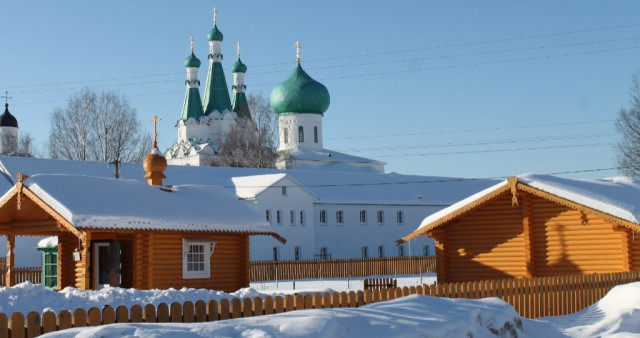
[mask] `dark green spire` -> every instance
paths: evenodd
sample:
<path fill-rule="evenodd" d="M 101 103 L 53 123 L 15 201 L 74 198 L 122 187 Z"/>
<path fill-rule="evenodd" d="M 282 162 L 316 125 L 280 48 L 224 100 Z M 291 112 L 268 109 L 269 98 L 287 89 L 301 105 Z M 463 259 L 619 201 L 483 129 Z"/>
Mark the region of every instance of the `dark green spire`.
<path fill-rule="evenodd" d="M 215 110 L 222 114 L 225 110 L 231 110 L 231 103 L 228 89 L 223 69 L 220 62 L 212 61 L 210 64 L 205 87 L 203 106 L 205 114 L 208 115 Z"/>
<path fill-rule="evenodd" d="M 303 70 L 299 62 L 293 73 L 283 82 L 272 90 L 270 97 L 270 104 L 272 109 L 278 114 L 285 114 L 308 113 L 322 114 L 328 109 L 330 102 L 330 96 L 328 90 L 324 85 L 313 79 Z"/>

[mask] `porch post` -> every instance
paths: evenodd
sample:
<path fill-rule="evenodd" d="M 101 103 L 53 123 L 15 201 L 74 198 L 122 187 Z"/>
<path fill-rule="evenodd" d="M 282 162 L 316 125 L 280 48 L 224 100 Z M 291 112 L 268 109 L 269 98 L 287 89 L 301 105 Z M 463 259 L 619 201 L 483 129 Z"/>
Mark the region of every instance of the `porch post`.
<path fill-rule="evenodd" d="M 9 287 L 15 285 L 14 263 L 15 263 L 14 249 L 15 247 L 15 234 L 12 233 L 7 235 L 7 246 L 6 269 L 6 276 L 5 285 Z"/>
<path fill-rule="evenodd" d="M 91 232 L 85 232 L 84 235 L 85 235 L 82 243 L 81 260 L 77 264 L 78 267 L 77 272 L 77 288 L 84 290 L 88 290 L 92 289 L 90 274 L 91 270 L 90 257 L 89 249 L 91 241 Z"/>

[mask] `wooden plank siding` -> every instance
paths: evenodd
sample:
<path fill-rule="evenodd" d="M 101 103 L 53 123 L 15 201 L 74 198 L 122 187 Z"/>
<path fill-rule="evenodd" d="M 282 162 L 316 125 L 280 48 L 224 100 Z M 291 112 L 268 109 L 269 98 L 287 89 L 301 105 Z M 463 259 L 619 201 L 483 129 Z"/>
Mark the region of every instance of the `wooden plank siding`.
<path fill-rule="evenodd" d="M 248 258 L 248 235 L 204 235 L 188 236 L 184 234 L 167 234 L 155 233 L 153 237 L 153 245 L 148 256 L 153 258 L 148 262 L 143 262 L 151 265 L 153 276 L 146 276 L 151 282 L 152 287 L 161 289 L 186 287 L 216 289 L 231 292 L 243 287 L 247 287 L 249 283 Z M 183 237 L 192 238 L 207 238 L 216 241 L 215 249 L 211 259 L 211 279 L 182 279 L 182 241 Z M 145 250 L 144 241 L 137 241 L 138 245 L 137 250 Z M 137 273 L 144 273 L 146 269 L 142 267 L 136 267 Z M 145 276 L 139 276 L 136 280 L 145 280 Z M 140 254 L 136 257 L 144 257 L 144 254 Z"/>
<path fill-rule="evenodd" d="M 554 276 L 623 272 L 640 270 L 640 236 L 631 229 L 620 225 L 599 214 L 581 210 L 520 190 L 516 194 L 518 203 L 514 204 L 512 192 L 506 191 L 481 206 L 430 231 L 430 236 L 435 239 L 438 259 L 438 282 L 442 283 L 511 278 Z"/>
<path fill-rule="evenodd" d="M 511 194 L 505 193 L 485 206 L 459 218 L 447 227 L 446 238 L 447 275 L 448 280 L 461 281 L 467 281 L 489 279 L 499 279 L 513 277 L 525 277 L 527 273 L 524 247 L 523 218 L 522 210 L 511 205 Z M 443 281 L 438 274 L 439 282 Z"/>
<path fill-rule="evenodd" d="M 622 249 L 622 244 L 627 240 L 625 232 L 616 231 L 617 226 L 598 217 L 584 213 L 539 197 L 532 197 L 531 202 L 534 233 L 534 256 L 538 276 L 555 276 L 566 275 L 617 272 L 626 270 L 624 262 L 627 258 L 627 254 Z"/>

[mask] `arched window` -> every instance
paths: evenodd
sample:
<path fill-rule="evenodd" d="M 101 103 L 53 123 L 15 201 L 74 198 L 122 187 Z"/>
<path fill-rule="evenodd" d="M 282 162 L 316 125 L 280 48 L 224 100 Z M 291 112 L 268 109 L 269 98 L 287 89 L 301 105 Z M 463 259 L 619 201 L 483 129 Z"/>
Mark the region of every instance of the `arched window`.
<path fill-rule="evenodd" d="M 283 134 L 284 138 L 284 143 L 287 144 L 288 144 L 288 128 L 284 128 Z"/>
<path fill-rule="evenodd" d="M 304 133 L 303 126 L 299 126 L 298 128 L 299 138 L 299 142 L 302 143 L 304 142 Z"/>
<path fill-rule="evenodd" d="M 316 125 L 314 128 L 314 143 L 318 143 L 318 129 Z"/>

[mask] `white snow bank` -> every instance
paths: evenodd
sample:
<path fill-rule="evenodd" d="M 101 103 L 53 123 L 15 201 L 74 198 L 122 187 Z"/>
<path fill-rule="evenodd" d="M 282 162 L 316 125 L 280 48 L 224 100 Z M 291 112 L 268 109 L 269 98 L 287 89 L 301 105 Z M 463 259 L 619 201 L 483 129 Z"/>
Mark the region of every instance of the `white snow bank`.
<path fill-rule="evenodd" d="M 68 337 L 72 336 L 97 337 L 149 337 L 153 336 L 194 337 L 369 337 L 511 337 L 556 337 L 561 335 L 552 325 L 521 319 L 511 306 L 495 297 L 481 300 L 449 299 L 418 295 L 413 295 L 398 299 L 369 305 L 358 308 L 303 310 L 273 315 L 194 324 L 119 324 L 87 328 L 78 328 L 49 334 L 45 337 Z"/>

